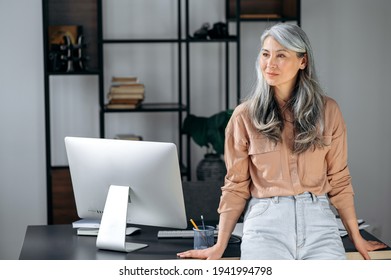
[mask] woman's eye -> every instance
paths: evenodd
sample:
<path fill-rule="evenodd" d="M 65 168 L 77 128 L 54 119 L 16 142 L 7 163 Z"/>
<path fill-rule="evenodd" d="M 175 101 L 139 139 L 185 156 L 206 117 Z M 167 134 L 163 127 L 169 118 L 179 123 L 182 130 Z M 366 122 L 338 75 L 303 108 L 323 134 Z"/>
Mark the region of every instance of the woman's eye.
<path fill-rule="evenodd" d="M 277 57 L 283 58 L 287 57 L 283 54 L 278 54 Z"/>
<path fill-rule="evenodd" d="M 268 57 L 269 54 L 267 53 L 262 53 L 263 58 L 264 57 Z"/>

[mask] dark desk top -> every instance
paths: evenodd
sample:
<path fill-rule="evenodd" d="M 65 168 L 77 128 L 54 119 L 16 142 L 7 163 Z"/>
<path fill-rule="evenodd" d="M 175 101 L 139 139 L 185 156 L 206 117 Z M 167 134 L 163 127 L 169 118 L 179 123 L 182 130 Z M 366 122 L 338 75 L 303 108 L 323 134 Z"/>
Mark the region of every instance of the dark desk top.
<path fill-rule="evenodd" d="M 193 247 L 193 239 L 157 239 L 157 232 L 165 229 L 156 227 L 144 226 L 136 226 L 141 228 L 141 232 L 126 237 L 126 242 L 131 242 L 148 244 L 149 246 L 140 250 L 128 253 L 100 250 L 96 248 L 96 236 L 78 236 L 75 229 L 70 225 L 40 225 L 38 226 L 28 226 L 19 259 L 24 260 L 119 260 L 147 260 L 176 259 L 176 253 L 194 248 Z M 348 259 L 360 259 L 361 257 L 347 236 L 342 238 Z M 240 243 L 230 243 L 227 248 L 223 256 L 226 258 L 238 258 L 240 255 Z M 371 258 L 376 259 L 391 259 L 391 248 L 389 247 L 382 250 L 371 252 Z M 364 230 L 361 230 L 363 237 L 368 240 L 380 240 Z"/>
<path fill-rule="evenodd" d="M 44 225 L 42 226 L 28 226 L 19 259 L 24 260 L 79 260 L 93 260 L 97 259 L 106 260 L 121 260 L 130 259 L 145 260 L 168 259 L 176 259 L 176 253 L 194 248 L 193 247 L 193 239 L 157 239 L 157 231 L 164 228 L 160 228 L 145 226 L 136 226 L 141 228 L 141 232 L 126 237 L 126 242 L 135 242 L 148 244 L 149 246 L 140 250 L 128 253 L 100 250 L 96 248 L 96 236 L 78 236 L 75 229 L 70 225 Z M 229 245 L 223 257 L 238 257 L 240 254 L 240 243 L 229 244 Z"/>

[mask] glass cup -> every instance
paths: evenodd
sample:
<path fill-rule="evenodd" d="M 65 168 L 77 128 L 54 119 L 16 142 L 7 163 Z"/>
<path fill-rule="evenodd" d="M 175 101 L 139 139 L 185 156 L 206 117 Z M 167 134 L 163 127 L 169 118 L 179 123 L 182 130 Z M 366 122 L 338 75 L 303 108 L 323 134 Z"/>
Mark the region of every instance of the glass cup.
<path fill-rule="evenodd" d="M 212 226 L 205 226 L 205 230 L 203 226 L 199 226 L 198 229 L 193 228 L 194 234 L 194 249 L 205 249 L 214 245 L 214 229 L 216 229 Z"/>

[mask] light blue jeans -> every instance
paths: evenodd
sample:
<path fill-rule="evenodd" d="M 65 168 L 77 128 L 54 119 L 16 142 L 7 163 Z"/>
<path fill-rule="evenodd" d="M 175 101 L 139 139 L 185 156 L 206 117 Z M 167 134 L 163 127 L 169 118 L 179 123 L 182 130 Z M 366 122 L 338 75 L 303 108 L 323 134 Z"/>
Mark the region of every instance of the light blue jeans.
<path fill-rule="evenodd" d="M 308 259 L 314 259 L 318 260 L 323 259 L 346 259 L 345 251 L 340 237 L 334 213 L 332 212 L 326 195 L 316 196 L 307 192 L 296 196 L 264 198 L 260 199 L 256 198 L 252 198 L 249 203 L 245 214 L 244 221 L 243 235 L 241 247 L 241 259 L 252 260 L 270 260 L 297 259 L 301 260 Z"/>

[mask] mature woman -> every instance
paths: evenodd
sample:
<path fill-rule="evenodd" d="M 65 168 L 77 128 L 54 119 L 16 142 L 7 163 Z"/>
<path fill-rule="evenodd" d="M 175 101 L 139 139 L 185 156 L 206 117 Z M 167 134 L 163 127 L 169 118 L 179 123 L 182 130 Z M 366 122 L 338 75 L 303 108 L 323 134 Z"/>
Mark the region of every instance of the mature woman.
<path fill-rule="evenodd" d="M 220 215 L 218 240 L 213 247 L 202 250 L 192 250 L 180 253 L 179 257 L 217 259 L 221 257 L 228 243 L 229 238 L 240 215 L 245 211 L 243 235 L 241 249 L 241 259 L 345 259 L 345 254 L 334 215 L 330 208 L 329 201 L 337 210 L 356 248 L 365 259 L 369 259 L 368 251 L 384 248 L 385 244 L 363 240 L 358 228 L 354 204 L 354 195 L 347 163 L 346 129 L 343 117 L 336 102 L 325 95 L 319 85 L 315 70 L 312 51 L 308 38 L 301 28 L 296 25 L 281 23 L 273 26 L 265 31 L 261 38 L 261 48 L 256 64 L 258 80 L 252 95 L 236 108 L 226 128 L 225 157 L 227 172 L 218 211 Z"/>

